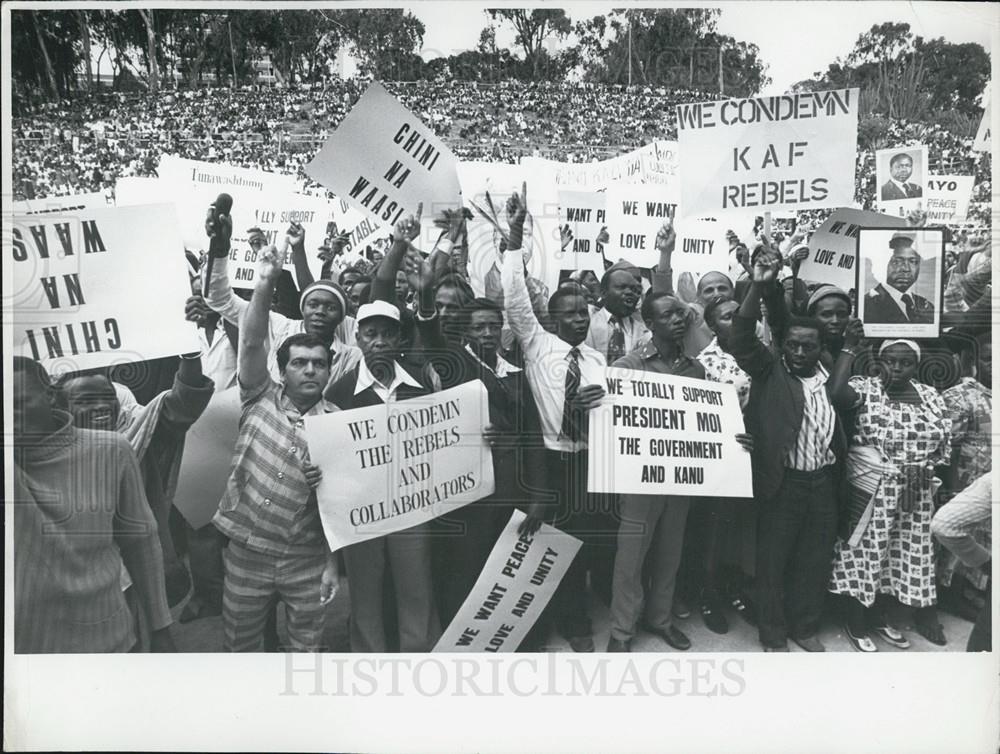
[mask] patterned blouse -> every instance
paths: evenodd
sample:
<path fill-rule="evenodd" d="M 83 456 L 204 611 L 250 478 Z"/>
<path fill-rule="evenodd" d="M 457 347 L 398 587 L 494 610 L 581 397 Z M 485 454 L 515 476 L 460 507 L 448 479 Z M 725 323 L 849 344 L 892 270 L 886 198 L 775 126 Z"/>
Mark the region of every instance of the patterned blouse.
<path fill-rule="evenodd" d="M 956 468 L 960 490 L 966 488 L 978 477 L 991 471 L 991 423 L 992 405 L 991 390 L 972 378 L 966 377 L 958 384 L 944 391 L 942 395 L 952 426 L 952 442 L 959 450 Z"/>
<path fill-rule="evenodd" d="M 706 380 L 735 385 L 741 407 L 745 410 L 749 397 L 751 382 L 750 376 L 739 367 L 734 357 L 723 350 L 718 341 L 716 336 L 697 356 L 697 360 L 704 366 Z"/>

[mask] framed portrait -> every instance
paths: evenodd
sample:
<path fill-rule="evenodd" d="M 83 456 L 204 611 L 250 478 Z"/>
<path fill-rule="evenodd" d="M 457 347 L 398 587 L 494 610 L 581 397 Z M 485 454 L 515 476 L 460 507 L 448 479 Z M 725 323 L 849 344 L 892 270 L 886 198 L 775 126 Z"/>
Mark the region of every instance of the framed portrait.
<path fill-rule="evenodd" d="M 908 228 L 903 226 L 896 228 L 860 228 L 857 239 L 858 261 L 857 269 L 858 313 L 868 337 L 934 338 L 939 336 L 942 307 L 943 282 L 944 228 Z"/>
<path fill-rule="evenodd" d="M 879 211 L 903 218 L 910 212 L 924 208 L 926 204 L 928 168 L 927 148 L 923 144 L 876 151 L 876 200 Z"/>

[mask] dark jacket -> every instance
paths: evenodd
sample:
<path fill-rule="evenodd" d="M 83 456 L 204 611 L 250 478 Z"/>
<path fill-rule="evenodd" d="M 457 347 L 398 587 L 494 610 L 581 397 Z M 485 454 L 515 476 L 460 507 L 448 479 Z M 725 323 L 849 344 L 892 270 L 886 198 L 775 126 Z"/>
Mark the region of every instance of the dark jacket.
<path fill-rule="evenodd" d="M 785 458 L 794 445 L 803 419 L 805 397 L 801 381 L 788 372 L 781 357 L 767 349 L 755 335 L 755 321 L 737 313 L 734 317 L 730 343 L 730 351 L 740 366 L 752 379 L 749 401 L 745 413 L 748 432 L 754 436 L 754 450 L 752 456 L 755 497 L 761 501 L 773 498 L 781 485 L 785 470 Z M 831 448 L 838 459 L 838 468 L 846 453 L 847 441 L 839 413 L 835 411 L 836 420 Z M 838 478 L 839 467 L 833 477 Z"/>
<path fill-rule="evenodd" d="M 880 196 L 881 200 L 886 201 L 902 200 L 910 198 L 917 198 L 922 197 L 922 189 L 919 184 L 911 183 L 906 184 L 912 187 L 909 194 L 900 189 L 895 183 L 889 181 L 881 186 Z"/>
<path fill-rule="evenodd" d="M 932 324 L 934 320 L 934 305 L 925 298 L 914 293 L 909 293 L 913 299 L 915 312 L 913 320 L 909 320 L 881 283 L 865 295 L 864 310 L 864 322 L 874 324 L 905 324 L 909 323 Z"/>
<path fill-rule="evenodd" d="M 354 393 L 358 378 L 360 364 L 358 364 L 325 390 L 324 398 L 344 410 L 384 404 L 382 400 L 371 386 L 356 395 Z M 397 364 L 423 386 L 419 389 L 404 383 L 398 387 L 395 395 L 397 400 L 405 400 L 430 394 L 433 390 L 429 370 L 429 365 L 409 359 L 397 359 Z"/>

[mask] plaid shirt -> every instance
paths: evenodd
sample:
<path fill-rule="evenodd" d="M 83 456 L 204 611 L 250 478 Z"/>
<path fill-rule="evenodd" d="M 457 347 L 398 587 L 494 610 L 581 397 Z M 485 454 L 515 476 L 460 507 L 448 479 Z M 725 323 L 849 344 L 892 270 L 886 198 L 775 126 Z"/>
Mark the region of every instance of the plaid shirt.
<path fill-rule="evenodd" d="M 320 520 L 315 492 L 306 483 L 303 466 L 308 460 L 308 449 L 305 437 L 303 416 L 327 413 L 339 410 L 336 406 L 322 399 L 305 414 L 301 414 L 287 397 L 280 385 L 269 380 L 254 388 L 240 387 L 243 409 L 232 471 L 213 523 L 227 536 L 244 544 L 249 549 L 276 556 L 313 556 L 328 549 Z"/>

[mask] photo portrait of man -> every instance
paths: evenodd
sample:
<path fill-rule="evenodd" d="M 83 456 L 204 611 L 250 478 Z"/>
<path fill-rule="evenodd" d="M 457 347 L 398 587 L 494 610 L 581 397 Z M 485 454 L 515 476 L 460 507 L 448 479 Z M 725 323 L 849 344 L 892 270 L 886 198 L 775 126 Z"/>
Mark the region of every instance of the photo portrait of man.
<path fill-rule="evenodd" d="M 890 180 L 881 186 L 880 197 L 884 201 L 892 201 L 922 197 L 922 187 L 918 184 L 909 180 L 913 172 L 914 164 L 912 155 L 907 152 L 902 152 L 892 156 L 889 161 Z"/>
<path fill-rule="evenodd" d="M 879 283 L 865 295 L 864 322 L 874 324 L 933 324 L 935 317 L 935 310 L 932 302 L 912 291 L 920 275 L 921 258 L 914 246 L 916 234 L 899 232 L 894 234 L 889 243 L 892 253 L 888 260 L 884 283 Z"/>

